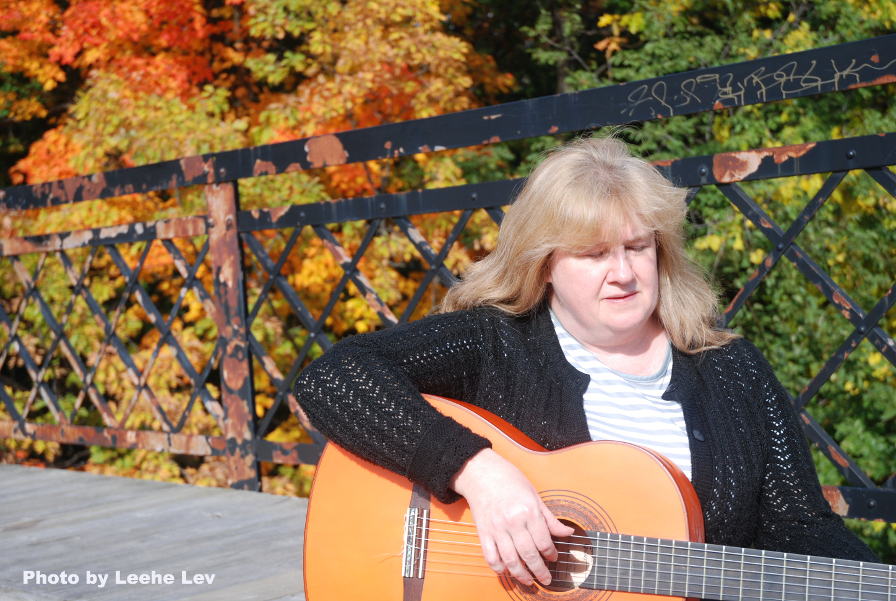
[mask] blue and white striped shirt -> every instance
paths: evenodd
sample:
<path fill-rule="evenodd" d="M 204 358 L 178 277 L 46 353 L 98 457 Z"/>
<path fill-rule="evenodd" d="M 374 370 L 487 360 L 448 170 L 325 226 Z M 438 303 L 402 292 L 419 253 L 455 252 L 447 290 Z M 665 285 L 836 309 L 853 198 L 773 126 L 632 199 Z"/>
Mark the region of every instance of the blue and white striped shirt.
<path fill-rule="evenodd" d="M 589 375 L 591 379 L 584 397 L 584 408 L 592 440 L 613 440 L 633 443 L 659 452 L 678 466 L 691 479 L 691 458 L 686 427 L 681 406 L 678 402 L 661 399 L 671 380 L 672 366 L 671 343 L 667 347 L 666 357 L 659 371 L 650 376 L 635 376 L 610 369 L 589 351 L 564 328 L 552 311 L 551 318 L 563 352 L 568 362 L 580 371 Z"/>

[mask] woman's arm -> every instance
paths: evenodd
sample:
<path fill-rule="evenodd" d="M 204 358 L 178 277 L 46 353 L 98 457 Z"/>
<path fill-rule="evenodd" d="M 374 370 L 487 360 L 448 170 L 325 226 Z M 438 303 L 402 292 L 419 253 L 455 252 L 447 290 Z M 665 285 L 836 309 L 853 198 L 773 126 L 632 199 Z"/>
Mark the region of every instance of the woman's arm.
<path fill-rule="evenodd" d="M 482 359 L 482 351 L 490 342 L 494 318 L 483 312 L 464 311 L 433 316 L 408 324 L 369 334 L 355 336 L 342 340 L 304 370 L 295 382 L 294 389 L 297 400 L 313 424 L 325 436 L 351 452 L 419 483 L 441 501 L 450 503 L 459 497 L 449 487 L 449 480 L 474 454 L 490 445 L 488 441 L 439 413 L 423 399 L 421 392 L 462 400 L 472 399 Z"/>

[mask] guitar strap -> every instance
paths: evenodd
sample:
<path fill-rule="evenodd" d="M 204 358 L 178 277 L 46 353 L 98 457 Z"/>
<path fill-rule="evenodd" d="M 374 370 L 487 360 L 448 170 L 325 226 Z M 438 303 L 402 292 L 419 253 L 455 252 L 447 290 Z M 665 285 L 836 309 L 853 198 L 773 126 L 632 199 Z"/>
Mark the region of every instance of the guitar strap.
<path fill-rule="evenodd" d="M 415 575 L 410 577 L 404 577 L 403 590 L 403 601 L 420 601 L 422 597 L 424 579 Z M 430 510 L 431 500 L 430 494 L 426 491 L 418 484 L 414 482 L 409 508 L 415 508 L 428 511 Z M 420 560 L 425 560 L 425 557 Z"/>

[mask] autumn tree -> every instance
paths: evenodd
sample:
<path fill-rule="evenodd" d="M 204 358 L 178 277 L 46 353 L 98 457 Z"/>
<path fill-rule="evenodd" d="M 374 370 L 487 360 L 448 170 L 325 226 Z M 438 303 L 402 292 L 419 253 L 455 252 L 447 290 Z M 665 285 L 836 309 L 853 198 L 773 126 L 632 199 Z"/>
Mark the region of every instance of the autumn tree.
<path fill-rule="evenodd" d="M 0 9 L 2 61 L 0 71 L 15 93 L 0 97 L 9 118 L 17 123 L 49 116 L 55 97 L 28 93 L 32 89 L 53 90 L 71 81 L 83 82 L 43 135 L 10 170 L 14 183 L 32 183 L 193 155 L 435 115 L 475 107 L 514 86 L 513 76 L 498 71 L 491 57 L 477 53 L 468 42 L 445 31 L 443 14 L 433 0 L 391 0 L 367 1 L 255 0 L 202 3 L 189 0 L 88 0 L 65 3 L 16 0 Z M 465 183 L 461 161 L 491 154 L 485 149 L 356 164 L 239 182 L 243 209 L 303 203 L 390 191 Z M 0 224 L 0 236 L 8 237 L 205 213 L 202 191 L 189 188 L 9 215 Z M 128 428 L 158 427 L 158 420 L 138 397 L 121 361 L 95 348 L 103 337 L 82 302 L 76 302 L 67 330 L 78 330 L 78 353 L 98 364 L 97 385 L 119 402 L 117 417 L 127 415 Z M 388 226 L 378 236 L 358 265 L 392 309 L 399 313 L 421 276 L 417 255 L 399 229 Z M 172 409 L 184 405 L 191 394 L 182 370 L 168 353 L 151 358 L 160 336 L 138 303 L 128 304 L 118 326 L 123 339 L 131 340 L 137 366 L 152 365 L 149 387 L 164 392 Z M 302 232 L 282 271 L 313 311 L 321 311 L 342 271 L 311 230 Z M 276 290 L 259 311 L 252 330 L 284 373 L 307 337 Z M 172 464 L 166 457 L 94 448 L 91 465 L 106 469 L 209 482 L 220 481 L 213 462 Z M 171 330 L 199 370 L 210 357 L 218 334 L 198 297 L 189 292 Z M 143 276 L 159 306 L 170 308 L 183 280 L 167 250 L 154 244 L 143 266 Z M 349 294 L 337 304 L 327 325 L 334 337 L 378 327 L 379 319 L 350 285 Z M 103 250 L 93 261 L 91 287 L 101 303 L 111 306 L 126 280 Z M 63 307 L 71 288 L 61 268 L 51 259 L 41 276 L 48 302 Z M 425 236 L 438 245 L 453 225 L 452 215 L 414 220 Z M 35 348 L 52 337 L 35 306 L 27 305 L 24 317 L 35 326 L 28 342 Z M 272 405 L 273 388 L 261 369 L 256 370 L 257 404 L 261 413 Z M 10 274 L 4 278 L 3 297 L 13 312 L 22 300 L 23 286 Z M 332 232 L 350 252 L 360 241 L 360 224 L 345 224 Z M 292 231 L 258 234 L 275 259 Z M 272 437 L 288 438 L 300 431 L 287 413 L 274 422 Z M 186 433 L 215 433 L 216 425 L 200 412 L 187 423 Z M 182 241 L 177 246 L 189 261 L 195 260 L 202 241 Z M 448 264 L 459 271 L 470 259 L 470 252 L 458 246 Z M 136 266 L 144 246 L 136 243 L 123 250 L 131 268 Z M 60 362 L 47 377 L 61 383 L 74 376 Z M 102 425 L 86 405 L 79 405 L 79 423 Z M 441 294 L 434 290 L 421 305 L 417 314 L 428 312 Z M 264 276 L 256 271 L 249 290 L 261 290 Z M 484 219 L 470 223 L 473 230 L 495 226 Z M 26 386 L 12 392 L 23 400 L 31 383 L 25 375 Z M 70 410 L 77 401 L 73 392 L 64 398 Z M 211 290 L 207 267 L 198 274 Z M 39 398 L 34 408 L 50 419 Z M 275 487 L 301 486 L 281 479 Z"/>

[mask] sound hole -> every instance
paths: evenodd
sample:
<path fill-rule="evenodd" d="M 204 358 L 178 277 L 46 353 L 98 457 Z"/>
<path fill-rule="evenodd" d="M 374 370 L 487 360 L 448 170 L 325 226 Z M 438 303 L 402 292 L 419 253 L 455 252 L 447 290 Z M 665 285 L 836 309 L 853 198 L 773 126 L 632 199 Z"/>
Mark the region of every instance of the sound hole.
<path fill-rule="evenodd" d="M 593 549 L 590 544 L 590 539 L 580 525 L 565 519 L 559 520 L 566 525 L 574 528 L 575 532 L 569 537 L 553 539 L 559 555 L 557 561 L 549 563 L 548 567 L 551 573 L 552 581 L 545 589 L 557 592 L 568 591 L 579 587 L 591 572 L 593 564 Z"/>

